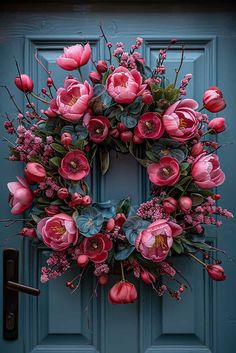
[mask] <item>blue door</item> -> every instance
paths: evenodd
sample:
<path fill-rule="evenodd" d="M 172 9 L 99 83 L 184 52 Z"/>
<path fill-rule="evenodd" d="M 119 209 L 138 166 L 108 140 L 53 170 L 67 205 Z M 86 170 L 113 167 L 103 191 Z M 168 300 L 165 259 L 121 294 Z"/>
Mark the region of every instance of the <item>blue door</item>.
<path fill-rule="evenodd" d="M 38 250 L 32 243 L 16 235 L 22 227 L 21 220 L 8 227 L 1 223 L 1 247 L 20 249 L 19 282 L 41 289 L 39 298 L 20 293 L 18 340 L 5 341 L 2 336 L 2 320 L 0 320 L 0 353 L 178 353 L 232 353 L 236 346 L 236 265 L 229 261 L 224 261 L 228 280 L 222 283 L 212 283 L 202 269 L 187 259 L 176 259 L 176 263 L 193 287 L 187 291 L 180 302 L 165 297 L 160 298 L 147 286 L 139 284 L 139 300 L 134 304 L 113 306 L 107 302 L 107 287 L 98 291 L 98 296 L 87 305 L 94 285 L 90 279 L 72 296 L 65 286 L 66 276 L 43 286 L 39 280 L 40 267 L 45 263 L 47 249 Z M 228 104 L 223 116 L 228 120 L 229 129 L 220 138 L 226 145 L 221 160 L 228 181 L 220 189 L 224 206 L 236 213 L 236 185 L 233 181 L 236 174 L 235 156 L 236 152 L 235 137 L 236 132 L 235 103 L 236 11 L 229 6 L 218 3 L 214 8 L 173 2 L 160 4 L 132 2 L 104 3 L 85 2 L 81 5 L 61 1 L 44 3 L 36 2 L 21 7 L 14 1 L 1 13 L 0 30 L 0 82 L 9 86 L 19 104 L 23 106 L 22 97 L 14 88 L 13 80 L 16 75 L 14 56 L 18 59 L 20 65 L 37 83 L 36 91 L 42 87 L 46 76 L 39 70 L 34 58 L 35 51 L 46 67 L 54 72 L 59 87 L 64 77 L 54 62 L 64 47 L 89 40 L 95 60 L 104 56 L 105 46 L 99 35 L 98 24 L 102 21 L 107 35 L 112 42 L 122 41 L 129 47 L 138 35 L 144 38 L 143 54 L 148 65 L 153 66 L 161 48 L 167 44 L 172 37 L 180 38 L 186 49 L 182 73 L 193 73 L 193 79 L 189 87 L 189 95 L 199 101 L 204 90 L 211 85 L 221 86 Z M 101 178 L 95 167 L 91 183 L 94 197 L 98 200 L 119 199 L 129 194 L 135 204 L 147 199 L 147 179 L 141 168 L 130 156 L 122 155 L 118 159 L 114 153 L 111 160 L 111 167 L 107 175 Z M 12 218 L 7 204 L 8 194 L 6 184 L 22 173 L 21 165 L 8 162 L 5 158 L 8 154 L 7 145 L 2 143 L 0 148 L 1 164 L 1 218 Z M 235 220 L 230 220 L 217 232 L 209 232 L 208 241 L 235 256 L 236 241 L 235 232 Z M 169 52 L 167 61 L 168 77 L 172 79 L 180 58 L 180 50 L 174 49 Z M 1 116 L 7 112 L 14 117 L 15 111 L 5 92 L 1 91 Z M 2 309 L 2 291 L 0 291 L 0 304 Z M 114 275 L 114 282 L 119 278 Z"/>

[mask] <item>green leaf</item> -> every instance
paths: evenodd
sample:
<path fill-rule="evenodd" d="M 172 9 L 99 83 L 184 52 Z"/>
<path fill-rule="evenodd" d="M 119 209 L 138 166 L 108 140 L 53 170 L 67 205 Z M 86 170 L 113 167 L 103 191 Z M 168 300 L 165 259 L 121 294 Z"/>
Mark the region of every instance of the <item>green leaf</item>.
<path fill-rule="evenodd" d="M 61 145 L 56 143 L 52 143 L 50 146 L 57 152 L 62 153 L 60 154 L 65 154 L 67 152 L 65 148 Z"/>
<path fill-rule="evenodd" d="M 109 151 L 105 148 L 104 147 L 100 147 L 99 149 L 99 153 L 100 165 L 102 175 L 105 175 L 109 168 L 110 160 Z"/>
<path fill-rule="evenodd" d="M 180 169 L 181 173 L 185 172 L 189 167 L 189 163 L 184 162 L 186 163 L 181 163 L 180 165 Z"/>
<path fill-rule="evenodd" d="M 50 164 L 52 164 L 52 166 L 59 167 L 61 163 L 61 158 L 59 157 L 52 157 L 49 161 Z"/>
<path fill-rule="evenodd" d="M 36 215 L 32 213 L 31 216 L 31 217 L 35 223 L 40 223 L 38 222 L 42 219 Z"/>
<path fill-rule="evenodd" d="M 174 240 L 173 244 L 172 245 L 172 249 L 178 254 L 180 254 L 184 252 L 184 248 L 181 242 Z"/>
<path fill-rule="evenodd" d="M 192 205 L 195 207 L 196 206 L 201 205 L 204 200 L 204 197 L 200 194 L 196 193 L 192 193 L 190 197 L 191 197 L 192 201 Z"/>
<path fill-rule="evenodd" d="M 130 210 L 131 204 L 131 199 L 132 198 L 128 197 L 124 199 L 123 199 L 118 203 L 117 208 L 117 213 L 124 213 L 127 217 L 128 215 Z"/>

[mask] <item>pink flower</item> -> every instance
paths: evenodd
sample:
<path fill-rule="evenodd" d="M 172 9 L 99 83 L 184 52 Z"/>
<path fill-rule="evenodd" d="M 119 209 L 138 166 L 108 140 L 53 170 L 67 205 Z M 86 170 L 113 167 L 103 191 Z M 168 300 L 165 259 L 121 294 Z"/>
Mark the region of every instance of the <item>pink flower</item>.
<path fill-rule="evenodd" d="M 212 130 L 213 133 L 220 133 L 224 131 L 226 127 L 225 123 L 225 119 L 222 117 L 218 117 L 213 119 L 209 122 L 208 127 L 209 128 L 207 129 Z"/>
<path fill-rule="evenodd" d="M 149 112 L 142 114 L 139 121 L 135 129 L 135 135 L 139 137 L 144 139 L 145 138 L 158 139 L 162 136 L 164 132 L 164 128 L 159 114 L 154 112 Z"/>
<path fill-rule="evenodd" d="M 90 79 L 94 84 L 99 83 L 100 83 L 102 79 L 102 75 L 98 72 L 96 71 L 92 71 L 89 73 L 89 77 Z"/>
<path fill-rule="evenodd" d="M 19 90 L 23 91 L 24 92 L 32 92 L 33 90 L 34 85 L 32 79 L 26 74 L 21 74 L 20 76 L 15 78 L 15 84 Z"/>
<path fill-rule="evenodd" d="M 31 207 L 34 197 L 29 185 L 28 184 L 23 178 L 17 177 L 18 181 L 8 183 L 7 186 L 10 192 L 10 198 L 9 203 L 12 208 L 11 213 L 14 215 L 20 214 L 24 212 L 26 210 Z"/>
<path fill-rule="evenodd" d="M 147 270 L 143 270 L 141 273 L 141 279 L 142 279 L 144 283 L 149 284 L 151 284 L 155 282 L 156 281 L 156 277 L 150 272 Z"/>
<path fill-rule="evenodd" d="M 57 91 L 57 97 L 51 101 L 50 107 L 52 111 L 56 112 L 58 114 L 62 115 L 65 120 L 72 121 L 76 121 L 80 119 L 84 114 L 88 107 L 89 102 L 93 95 L 93 89 L 87 81 L 81 84 L 78 80 L 71 78 L 67 78 L 64 83 L 64 88 L 59 88 Z"/>
<path fill-rule="evenodd" d="M 194 137 L 197 131 L 198 125 L 199 123 L 196 112 L 193 110 L 198 108 L 198 104 L 195 100 L 189 99 L 185 99 L 181 101 L 178 101 L 170 106 L 165 112 L 163 118 L 163 123 L 166 131 L 171 138 L 178 141 L 183 142 L 190 139 Z"/>
<path fill-rule="evenodd" d="M 95 263 L 100 263 L 104 262 L 107 258 L 108 257 L 108 253 L 112 248 L 112 242 L 106 235 L 99 233 L 91 237 L 84 238 L 81 243 L 80 245 L 80 249 L 84 255 L 87 255 L 89 259 Z"/>
<path fill-rule="evenodd" d="M 103 116 L 96 116 L 89 120 L 88 127 L 89 137 L 93 142 L 98 143 L 99 143 L 105 140 L 108 135 L 109 130 L 110 126 L 110 122 L 109 122 L 108 118 L 107 118 Z"/>
<path fill-rule="evenodd" d="M 143 257 L 154 262 L 161 262 L 166 258 L 173 243 L 173 238 L 181 234 L 182 232 L 182 227 L 175 223 L 164 219 L 159 219 L 149 225 L 147 229 L 141 231 L 136 239 L 135 246 L 137 250 L 141 253 Z"/>
<path fill-rule="evenodd" d="M 108 67 L 106 61 L 102 60 L 99 60 L 96 65 L 96 68 L 99 73 L 103 73 L 107 71 Z"/>
<path fill-rule="evenodd" d="M 123 67 L 118 67 L 120 68 L 115 69 L 113 73 L 108 76 L 106 83 L 106 88 L 109 94 L 117 103 L 124 104 L 128 104 L 133 102 L 137 96 L 141 96 L 146 87 L 146 84 L 142 84 L 142 77 L 140 73 L 135 69 L 129 70 Z"/>
<path fill-rule="evenodd" d="M 192 165 L 192 168 L 191 173 L 195 183 L 197 186 L 203 189 L 210 189 L 220 185 L 224 182 L 225 178 L 225 176 L 223 172 L 220 168 L 220 164 L 218 156 L 215 154 L 211 154 L 207 155 L 205 154 L 201 154 L 201 155 L 197 157 Z"/>
<path fill-rule="evenodd" d="M 24 171 L 27 181 L 32 184 L 43 182 L 46 176 L 46 171 L 44 167 L 40 164 L 35 162 L 28 162 L 26 166 Z"/>
<path fill-rule="evenodd" d="M 86 64 L 89 60 L 91 56 L 91 48 L 88 42 L 85 46 L 78 44 L 71 46 L 67 48 L 65 46 L 64 50 L 64 54 L 63 54 L 58 58 L 57 58 L 56 62 L 62 69 L 70 71 L 74 70 Z"/>
<path fill-rule="evenodd" d="M 147 105 L 148 105 L 152 104 L 154 100 L 152 95 L 150 91 L 149 90 L 145 90 L 142 95 L 142 102 Z"/>
<path fill-rule="evenodd" d="M 63 146 L 67 146 L 66 147 L 71 145 L 72 143 L 72 135 L 70 133 L 66 132 L 64 132 L 61 136 L 61 142 Z"/>
<path fill-rule="evenodd" d="M 108 297 L 111 304 L 127 304 L 135 302 L 137 298 L 137 291 L 135 285 L 127 281 L 122 280 L 114 285 L 113 286 L 109 291 Z"/>
<path fill-rule="evenodd" d="M 213 280 L 218 281 L 222 281 L 226 279 L 226 276 L 225 276 L 223 267 L 219 265 L 216 265 L 208 264 L 206 267 L 208 274 Z"/>
<path fill-rule="evenodd" d="M 175 158 L 167 156 L 166 157 L 162 157 L 159 162 L 160 163 L 153 163 L 148 166 L 147 169 L 148 174 L 150 181 L 156 185 L 160 186 L 164 186 L 166 185 L 170 186 L 175 184 L 178 182 L 180 175 L 180 170 L 178 161 Z"/>
<path fill-rule="evenodd" d="M 163 200 L 163 205 L 164 211 L 168 213 L 172 213 L 172 212 L 176 211 L 178 204 L 177 200 L 172 197 L 168 197 Z"/>
<path fill-rule="evenodd" d="M 192 199 L 190 197 L 186 196 L 182 196 L 181 198 L 180 196 L 179 202 L 179 206 L 182 212 L 186 213 L 191 210 L 192 206 Z"/>
<path fill-rule="evenodd" d="M 210 86 L 205 92 L 203 98 L 203 103 L 205 108 L 209 111 L 214 113 L 218 112 L 222 110 L 226 107 L 226 103 L 224 99 L 223 100 L 223 95 L 221 91 L 218 87 L 214 86 Z"/>
<path fill-rule="evenodd" d="M 63 159 L 62 159 L 60 168 L 58 170 L 60 175 L 67 180 L 78 181 L 84 178 L 88 175 L 90 171 L 90 167 L 87 159 L 85 155 L 82 151 L 78 150 L 74 150 L 67 153 Z"/>
<path fill-rule="evenodd" d="M 71 245 L 76 245 L 78 238 L 78 230 L 74 221 L 73 218 L 66 214 L 60 213 L 52 217 L 44 218 L 39 222 L 37 226 L 37 230 L 42 237 L 43 242 L 49 247 L 56 251 L 61 251 L 67 249 Z"/>

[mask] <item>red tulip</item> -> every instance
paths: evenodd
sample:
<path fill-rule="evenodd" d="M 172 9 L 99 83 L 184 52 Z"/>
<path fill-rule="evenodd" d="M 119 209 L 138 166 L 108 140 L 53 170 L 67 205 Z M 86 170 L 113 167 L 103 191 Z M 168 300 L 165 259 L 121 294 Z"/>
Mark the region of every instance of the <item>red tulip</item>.
<path fill-rule="evenodd" d="M 149 284 L 151 284 L 155 282 L 156 281 L 156 277 L 153 274 L 146 270 L 145 270 L 141 272 L 141 279 L 142 279 L 144 283 Z"/>
<path fill-rule="evenodd" d="M 226 276 L 225 276 L 223 267 L 219 265 L 216 265 L 208 264 L 206 267 L 208 274 L 213 280 L 218 281 L 222 281 L 226 279 Z"/>
<path fill-rule="evenodd" d="M 34 85 L 32 79 L 26 74 L 21 74 L 20 77 L 16 77 L 15 80 L 15 84 L 19 90 L 20 90 L 27 93 L 30 92 L 32 92 Z"/>
<path fill-rule="evenodd" d="M 135 285 L 127 281 L 122 280 L 114 285 L 109 291 L 108 297 L 111 304 L 127 304 L 135 302 L 137 298 L 137 291 Z"/>
<path fill-rule="evenodd" d="M 210 121 L 208 125 L 208 130 L 209 128 L 210 132 L 216 133 L 220 133 L 224 131 L 226 127 L 225 123 L 225 119 L 222 117 L 217 117 Z"/>
<path fill-rule="evenodd" d="M 89 73 L 89 77 L 92 82 L 96 84 L 96 83 L 100 83 L 102 78 L 102 76 L 99 72 L 95 71 L 93 71 Z"/>
<path fill-rule="evenodd" d="M 46 171 L 44 167 L 40 164 L 35 162 L 28 162 L 24 170 L 26 178 L 29 183 L 33 184 L 43 182 L 46 176 Z"/>
<path fill-rule="evenodd" d="M 203 147 L 204 147 L 202 142 L 197 142 L 199 143 L 194 144 L 192 148 L 191 149 L 191 156 L 195 157 L 199 155 L 203 152 Z"/>

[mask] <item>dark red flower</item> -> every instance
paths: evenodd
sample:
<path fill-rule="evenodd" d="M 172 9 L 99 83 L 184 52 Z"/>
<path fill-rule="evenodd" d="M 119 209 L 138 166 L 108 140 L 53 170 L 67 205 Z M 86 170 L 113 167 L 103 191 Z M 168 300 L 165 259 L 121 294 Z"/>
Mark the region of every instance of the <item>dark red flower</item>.
<path fill-rule="evenodd" d="M 109 130 L 110 126 L 110 122 L 109 121 L 106 117 L 102 116 L 96 116 L 98 117 L 94 117 L 89 121 L 88 125 L 89 137 L 93 142 L 99 143 L 105 140 L 108 135 Z"/>
<path fill-rule="evenodd" d="M 135 302 L 137 298 L 137 291 L 135 285 L 127 281 L 122 280 L 114 285 L 109 291 L 108 297 L 111 304 L 127 304 Z"/>
<path fill-rule="evenodd" d="M 223 267 L 219 265 L 209 264 L 206 267 L 208 274 L 213 280 L 218 281 L 222 281 L 226 279 L 226 276 L 225 276 Z"/>
<path fill-rule="evenodd" d="M 88 258 L 92 261 L 96 263 L 101 263 L 103 262 L 107 259 L 108 255 L 108 251 L 110 251 L 112 247 L 112 242 L 107 236 L 100 233 L 97 234 L 88 238 L 88 237 L 83 239 L 80 245 L 80 248 L 83 254 L 88 256 Z"/>
<path fill-rule="evenodd" d="M 163 125 L 159 114 L 154 112 L 147 112 L 142 115 L 135 129 L 135 135 L 139 137 L 140 138 L 145 138 L 158 139 L 163 135 L 164 131 L 164 127 Z"/>
<path fill-rule="evenodd" d="M 90 167 L 87 159 L 83 152 L 79 150 L 73 150 L 75 151 L 68 152 L 62 160 L 61 165 L 58 171 L 60 175 L 64 178 L 68 180 L 78 181 L 84 178 L 88 175 L 90 171 Z"/>

